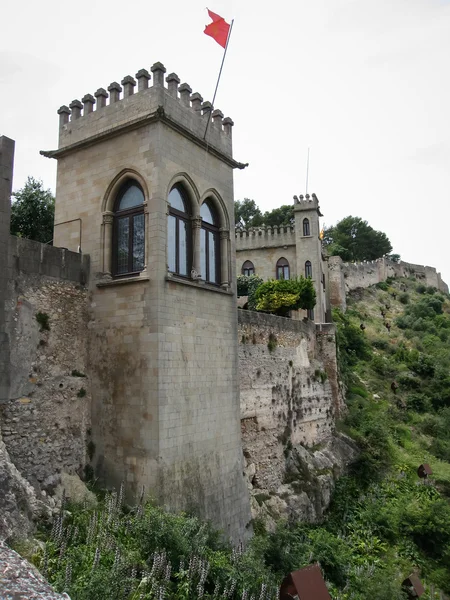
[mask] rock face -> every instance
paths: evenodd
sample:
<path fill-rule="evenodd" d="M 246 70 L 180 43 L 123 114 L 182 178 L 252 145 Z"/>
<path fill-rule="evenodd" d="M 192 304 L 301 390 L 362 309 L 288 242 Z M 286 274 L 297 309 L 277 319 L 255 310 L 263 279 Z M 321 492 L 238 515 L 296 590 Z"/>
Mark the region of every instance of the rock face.
<path fill-rule="evenodd" d="M 21 475 L 11 461 L 0 434 L 0 543 L 13 536 L 18 536 L 25 537 L 33 530 L 33 520 L 42 517 L 49 516 L 49 510 L 47 506 L 37 498 L 35 491 L 31 486 Z"/>
<path fill-rule="evenodd" d="M 4 544 L 0 542 L 0 599 L 5 600 L 70 600 L 70 598 L 66 593 L 60 594 L 55 593 L 50 586 L 33 566 Z"/>
<path fill-rule="evenodd" d="M 257 457 L 248 453 L 246 471 L 251 498 L 252 517 L 261 519 L 269 530 L 273 530 L 278 519 L 293 521 L 316 522 L 321 519 L 330 502 L 336 479 L 345 471 L 347 465 L 357 456 L 358 450 L 354 442 L 343 434 L 334 433 L 314 449 L 308 449 L 299 445 L 288 449 L 283 456 L 283 461 L 277 464 L 277 481 L 264 479 Z"/>

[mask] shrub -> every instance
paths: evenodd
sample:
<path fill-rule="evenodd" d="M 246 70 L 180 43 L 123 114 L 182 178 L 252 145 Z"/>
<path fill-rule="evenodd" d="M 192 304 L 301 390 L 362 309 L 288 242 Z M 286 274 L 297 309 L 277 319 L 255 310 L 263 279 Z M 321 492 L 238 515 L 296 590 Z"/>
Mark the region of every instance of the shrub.
<path fill-rule="evenodd" d="M 408 396 L 406 401 L 408 409 L 421 413 L 428 412 L 431 408 L 431 402 L 429 397 L 423 394 L 417 393 L 413 393 Z"/>
<path fill-rule="evenodd" d="M 387 340 L 381 339 L 377 339 L 372 342 L 372 346 L 375 348 L 382 350 L 386 350 L 388 348 L 389 344 Z"/>
<path fill-rule="evenodd" d="M 416 292 L 420 294 L 425 294 L 427 289 L 425 285 L 421 284 L 418 284 L 416 287 Z"/>
<path fill-rule="evenodd" d="M 246 276 L 244 275 L 238 275 L 237 280 L 237 296 L 248 296 L 248 310 L 256 310 L 254 298 L 254 294 L 258 286 L 263 283 L 263 279 L 257 275 Z"/>
<path fill-rule="evenodd" d="M 77 394 L 77 397 L 82 398 L 86 396 L 86 390 L 84 388 L 80 388 L 80 389 Z"/>
<path fill-rule="evenodd" d="M 419 389 L 421 384 L 420 380 L 410 375 L 406 374 L 403 374 L 398 376 L 398 382 L 400 386 L 408 390 Z"/>
<path fill-rule="evenodd" d="M 43 331 L 46 330 L 50 330 L 49 321 L 49 316 L 47 313 L 39 312 L 34 316 L 36 316 L 36 320 L 40 326 L 42 328 L 39 330 Z"/>
<path fill-rule="evenodd" d="M 306 309 L 313 309 L 316 302 L 316 293 L 311 279 L 300 278 L 290 279 L 270 280 L 259 285 L 255 293 L 256 307 L 258 311 L 269 312 L 281 316 L 287 316 L 291 310 Z"/>
<path fill-rule="evenodd" d="M 273 352 L 276 349 L 277 345 L 277 339 L 275 335 L 271 332 L 269 335 L 268 343 L 267 345 L 269 352 Z"/>
<path fill-rule="evenodd" d="M 402 304 L 406 305 L 409 303 L 410 299 L 410 298 L 409 294 L 405 292 L 405 293 L 400 294 L 399 299 L 399 300 Z"/>
<path fill-rule="evenodd" d="M 384 291 L 388 291 L 389 286 L 387 282 L 383 281 L 378 283 L 377 283 L 375 287 Z"/>

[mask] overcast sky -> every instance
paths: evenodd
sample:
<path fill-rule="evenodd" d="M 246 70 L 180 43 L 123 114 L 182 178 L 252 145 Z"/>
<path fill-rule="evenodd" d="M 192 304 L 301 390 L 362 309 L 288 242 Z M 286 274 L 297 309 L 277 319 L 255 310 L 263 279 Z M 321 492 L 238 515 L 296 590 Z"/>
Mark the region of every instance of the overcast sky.
<path fill-rule="evenodd" d="M 235 175 L 235 199 L 253 198 L 263 210 L 292 202 L 292 195 L 305 193 L 307 147 L 311 147 L 309 191 L 318 195 L 326 226 L 350 214 L 367 219 L 373 227 L 385 231 L 404 260 L 438 267 L 450 283 L 450 268 L 447 258 L 450 187 L 450 0 L 298 0 L 271 2 L 264 0 L 208 0 L 210 9 L 235 22 L 216 106 L 234 119 L 234 158 L 251 166 Z M 223 50 L 202 31 L 209 21 L 203 1 L 168 0 L 161 2 L 102 0 L 73 3 L 56 0 L 15 0 L 2 7 L 2 34 L 0 38 L 0 133 L 17 140 L 14 189 L 21 187 L 29 174 L 44 181 L 45 187 L 55 188 L 56 162 L 39 156 L 39 150 L 57 148 L 58 107 L 120 79 L 160 60 L 207 100 L 211 100 Z"/>

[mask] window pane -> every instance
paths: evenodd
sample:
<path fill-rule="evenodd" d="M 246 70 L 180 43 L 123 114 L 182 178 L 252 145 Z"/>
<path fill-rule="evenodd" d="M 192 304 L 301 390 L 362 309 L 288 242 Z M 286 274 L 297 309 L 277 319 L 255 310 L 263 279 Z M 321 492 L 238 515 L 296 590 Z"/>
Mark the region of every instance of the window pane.
<path fill-rule="evenodd" d="M 144 266 L 145 242 L 144 219 L 144 213 L 133 216 L 133 264 L 132 271 L 139 271 L 143 270 Z"/>
<path fill-rule="evenodd" d="M 128 272 L 129 246 L 129 217 L 124 217 L 126 218 L 118 219 L 117 224 L 117 271 L 119 274 Z"/>
<path fill-rule="evenodd" d="M 284 275 L 283 275 L 285 280 L 288 280 L 289 278 L 289 268 L 290 267 L 287 266 L 283 267 L 284 273 Z"/>
<path fill-rule="evenodd" d="M 208 204 L 206 202 L 202 204 L 200 212 L 203 221 L 210 224 L 215 224 L 213 214 Z"/>
<path fill-rule="evenodd" d="M 144 196 L 140 188 L 132 184 L 126 191 L 122 197 L 118 210 L 122 210 L 127 209 L 143 204 L 144 200 Z"/>
<path fill-rule="evenodd" d="M 207 275 L 206 266 L 206 232 L 203 228 L 199 231 L 201 232 L 200 245 L 200 263 L 201 273 L 202 279 L 206 279 Z"/>
<path fill-rule="evenodd" d="M 171 273 L 176 271 L 176 219 L 173 215 L 169 215 L 168 220 L 168 269 Z"/>
<path fill-rule="evenodd" d="M 188 223 L 181 219 L 178 220 L 179 230 L 179 274 L 186 276 L 188 273 L 188 249 L 187 245 L 188 227 Z"/>
<path fill-rule="evenodd" d="M 171 207 L 178 210 L 182 212 L 187 212 L 186 209 L 185 204 L 180 192 L 177 188 L 173 188 L 169 194 L 168 200 Z"/>
<path fill-rule="evenodd" d="M 216 283 L 218 283 L 217 279 L 216 266 L 216 243 L 217 235 L 211 232 L 208 232 L 208 240 L 209 244 L 208 251 L 209 275 L 209 281 Z"/>

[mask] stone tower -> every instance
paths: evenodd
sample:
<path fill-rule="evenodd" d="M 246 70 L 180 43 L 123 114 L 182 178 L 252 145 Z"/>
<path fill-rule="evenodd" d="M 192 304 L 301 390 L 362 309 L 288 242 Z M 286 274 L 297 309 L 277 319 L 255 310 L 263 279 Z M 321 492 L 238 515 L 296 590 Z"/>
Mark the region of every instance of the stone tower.
<path fill-rule="evenodd" d="M 308 194 L 294 198 L 297 274 L 312 278 L 316 293 L 316 304 L 313 315 L 311 312 L 308 316 L 317 323 L 325 323 L 327 320 L 326 271 L 320 236 L 320 227 L 319 218 L 321 214 L 317 196 Z"/>
<path fill-rule="evenodd" d="M 173 73 L 165 77 L 165 65 L 156 62 L 149 73 L 144 69 L 108 86 L 60 108 L 59 150 L 42 153 L 58 160 L 54 244 L 91 255 L 89 340 L 92 390 L 92 433 L 95 444 L 94 464 L 97 472 L 106 482 L 117 486 L 124 480 L 130 497 L 138 495 L 142 488 L 171 509 L 194 509 L 234 539 L 243 538 L 251 517 L 248 496 L 243 477 L 237 368 L 237 342 L 233 189 L 233 169 L 244 167 L 232 158 L 232 120 L 213 107 Z"/>

